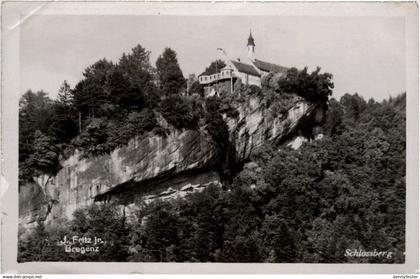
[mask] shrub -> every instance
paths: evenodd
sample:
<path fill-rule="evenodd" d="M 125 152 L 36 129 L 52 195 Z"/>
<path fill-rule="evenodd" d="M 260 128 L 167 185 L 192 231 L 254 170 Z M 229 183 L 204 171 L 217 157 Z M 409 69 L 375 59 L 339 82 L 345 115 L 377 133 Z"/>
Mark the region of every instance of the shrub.
<path fill-rule="evenodd" d="M 196 129 L 198 126 L 198 121 L 200 117 L 200 108 L 187 98 L 176 95 L 172 95 L 163 99 L 160 104 L 160 112 L 167 122 L 173 126 L 178 129 Z"/>
<path fill-rule="evenodd" d="M 146 132 L 151 131 L 157 126 L 157 122 L 155 114 L 151 109 L 145 109 L 140 112 L 133 112 L 129 113 L 125 125 L 120 126 L 119 133 L 124 135 L 126 140 L 120 144 L 126 144 L 129 139 L 137 135 L 140 135 Z"/>
<path fill-rule="evenodd" d="M 201 96 L 205 95 L 204 94 L 204 89 L 203 85 L 200 84 L 199 81 L 194 81 L 191 86 L 189 90 L 189 95 L 198 94 Z"/>
<path fill-rule="evenodd" d="M 332 74 L 328 73 L 320 74 L 321 67 L 319 67 L 309 75 L 307 71 L 307 66 L 304 69 L 300 71 L 295 68 L 288 69 L 287 75 L 283 78 L 279 79 L 279 91 L 287 93 L 291 93 L 296 94 L 310 101 L 326 102 L 331 94 L 334 87 L 334 83 L 332 81 Z"/>
<path fill-rule="evenodd" d="M 221 114 L 226 108 L 222 108 L 222 101 L 217 97 L 213 97 L 206 99 L 206 105 L 205 103 L 206 111 L 205 120 L 206 128 L 213 140 L 218 146 L 220 150 L 220 155 L 224 155 L 229 143 L 229 131 L 228 127 Z M 228 113 L 230 109 L 228 106 Z"/>
<path fill-rule="evenodd" d="M 74 146 L 83 152 L 85 156 L 93 155 L 94 156 L 109 152 L 109 148 L 107 144 L 108 137 L 107 130 L 107 124 L 108 122 L 106 118 L 92 118 L 86 128 L 73 142 Z"/>

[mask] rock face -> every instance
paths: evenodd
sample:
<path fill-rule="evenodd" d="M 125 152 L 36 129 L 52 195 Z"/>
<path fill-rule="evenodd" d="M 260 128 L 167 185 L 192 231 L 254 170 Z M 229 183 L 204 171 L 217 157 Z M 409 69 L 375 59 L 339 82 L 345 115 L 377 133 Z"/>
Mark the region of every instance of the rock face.
<path fill-rule="evenodd" d="M 248 159 L 252 151 L 259 146 L 266 142 L 281 143 L 292 137 L 297 135 L 300 123 L 305 121 L 310 123 L 314 126 L 321 123 L 324 117 L 324 110 L 322 105 L 312 104 L 299 99 L 295 103 L 286 114 L 279 117 L 273 117 L 270 108 L 265 104 L 264 99 L 255 96 L 247 99 L 246 103 L 237 107 L 240 114 L 238 119 L 233 119 L 229 118 L 227 122 L 231 133 L 231 141 L 234 143 L 236 152 L 236 161 L 242 162 Z"/>
<path fill-rule="evenodd" d="M 204 127 L 197 130 L 187 130 L 181 131 L 168 127 L 170 132 L 168 136 L 156 135 L 151 133 L 132 139 L 127 146 L 116 149 L 112 153 L 92 158 L 82 159 L 81 154 L 77 152 L 69 158 L 61 163 L 62 168 L 57 175 L 37 177 L 33 183 L 22 186 L 19 195 L 20 225 L 27 226 L 37 220 L 54 220 L 64 217 L 70 218 L 75 210 L 95 202 L 106 202 L 114 199 L 125 205 L 131 204 L 137 199 L 148 202 L 158 198 L 167 199 L 185 196 L 187 193 L 203 189 L 209 185 L 221 185 L 220 177 L 216 170 L 217 161 L 220 155 L 218 147 Z M 273 117 L 270 109 L 263 97 L 248 96 L 241 102 L 231 104 L 239 111 L 239 117 L 235 118 L 224 117 L 230 132 L 230 142 L 234 149 L 234 163 L 241 163 L 248 159 L 253 150 L 267 141 L 281 143 L 291 139 L 299 134 L 300 123 L 310 121 L 312 126 L 321 122 L 324 114 L 323 106 L 299 100 L 284 115 Z"/>

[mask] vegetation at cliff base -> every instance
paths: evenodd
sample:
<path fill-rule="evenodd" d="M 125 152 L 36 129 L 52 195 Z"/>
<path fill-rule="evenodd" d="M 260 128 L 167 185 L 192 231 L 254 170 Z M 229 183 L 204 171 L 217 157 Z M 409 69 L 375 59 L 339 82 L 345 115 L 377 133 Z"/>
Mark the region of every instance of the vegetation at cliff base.
<path fill-rule="evenodd" d="M 339 100 L 329 99 L 329 107 L 323 127 L 324 138 L 304 143 L 298 150 L 266 144 L 252 154 L 251 160 L 233 180 L 222 188 L 212 186 L 181 199 L 136 204 L 129 217 L 118 204 L 93 205 L 75 212 L 73 220 L 60 223 L 59 227 L 47 227 L 41 222 L 19 245 L 19 261 L 45 260 L 183 262 L 250 262 L 367 263 L 403 263 L 405 248 L 405 119 L 406 94 L 380 102 L 365 100 L 357 94 L 346 94 Z M 105 236 L 106 243 L 100 247 L 101 254 L 81 254 L 63 253 L 63 247 L 48 245 L 67 235 Z M 365 251 L 386 251 L 390 257 L 346 257 L 347 249 L 361 249 Z M 216 99 L 207 102 L 208 111 L 221 111 Z M 215 131 L 214 137 L 224 137 L 223 131 Z"/>
<path fill-rule="evenodd" d="M 108 204 L 98 205 L 94 204 L 87 208 L 78 209 L 73 213 L 74 217 L 71 221 L 63 219 L 54 224 L 46 226 L 43 222 L 38 222 L 35 228 L 29 235 L 22 237 L 22 234 L 25 234 L 25 230 L 19 230 L 18 257 L 18 262 L 35 261 L 115 261 L 113 262 L 125 261 L 129 255 L 128 249 L 130 228 L 126 220 L 124 209 L 113 204 Z M 101 241 L 97 240 L 101 237 Z"/>
<path fill-rule="evenodd" d="M 339 102 L 333 99 L 334 109 L 330 110 L 324 128 L 326 133 L 323 139 L 307 143 L 297 150 L 285 148 L 278 150 L 274 146 L 266 145 L 253 155 L 253 159 L 234 180 L 227 191 L 215 187 L 190 195 L 186 199 L 173 202 L 157 202 L 139 210 L 138 221 L 148 215 L 146 223 L 138 223 L 133 240 L 135 260 L 147 261 L 296 262 L 321 262 L 325 263 L 342 262 L 404 262 L 405 234 L 405 94 L 379 103 L 372 100 L 366 102 L 359 96 L 346 94 Z M 346 249 L 380 250 L 390 252 L 391 258 L 353 258 L 344 256 Z"/>

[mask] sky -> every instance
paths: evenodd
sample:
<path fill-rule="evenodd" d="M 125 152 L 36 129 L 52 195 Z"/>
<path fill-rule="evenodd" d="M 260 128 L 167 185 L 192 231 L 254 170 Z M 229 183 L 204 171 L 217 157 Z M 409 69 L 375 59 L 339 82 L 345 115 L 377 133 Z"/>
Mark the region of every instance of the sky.
<path fill-rule="evenodd" d="M 339 98 L 346 93 L 357 93 L 366 99 L 373 98 L 378 101 L 400 94 L 406 90 L 405 67 L 405 26 L 403 17 L 342 17 L 308 16 L 303 17 L 267 16 L 169 16 L 157 15 L 151 16 L 137 15 L 133 16 L 99 15 L 92 16 L 82 15 L 43 15 L 30 17 L 23 25 L 20 31 L 20 90 L 22 94 L 29 89 L 36 91 L 41 89 L 48 93 L 52 99 L 56 97 L 58 89 L 64 80 L 68 81 L 72 87 L 81 80 L 84 69 L 103 57 L 117 63 L 123 52 L 128 53 L 138 43 L 151 52 L 151 61 L 153 65 L 166 46 L 174 49 L 177 53 L 179 63 L 185 77 L 192 73 L 199 74 L 215 59 L 245 59 L 247 39 L 251 30 L 256 43 L 255 58 L 288 67 L 296 67 L 300 69 L 307 66 L 310 72 L 321 66 L 321 72 L 332 73 L 334 82 L 333 97 Z M 227 52 L 226 56 L 217 49 L 222 48 Z"/>

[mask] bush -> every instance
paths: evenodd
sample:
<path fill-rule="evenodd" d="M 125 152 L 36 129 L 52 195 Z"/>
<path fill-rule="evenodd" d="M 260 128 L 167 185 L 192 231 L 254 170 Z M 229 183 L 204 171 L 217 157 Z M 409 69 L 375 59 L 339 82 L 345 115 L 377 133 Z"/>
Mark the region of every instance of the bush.
<path fill-rule="evenodd" d="M 310 101 L 327 102 L 329 96 L 331 96 L 334 85 L 332 81 L 332 74 L 328 73 L 319 74 L 321 69 L 322 68 L 318 68 L 310 74 L 307 73 L 307 67 L 300 71 L 295 68 L 288 69 L 287 75 L 279 80 L 279 91 L 289 93 L 296 94 Z"/>
<path fill-rule="evenodd" d="M 35 133 L 34 152 L 30 155 L 29 160 L 33 167 L 38 170 L 45 173 L 55 174 L 59 167 L 59 159 L 58 161 L 59 154 L 58 149 L 52 139 L 41 132 L 38 129 Z"/>
<path fill-rule="evenodd" d="M 140 112 L 132 112 L 128 114 L 126 119 L 122 122 L 110 122 L 107 127 L 107 132 L 109 135 L 107 143 L 111 149 L 125 145 L 129 142 L 129 140 L 136 136 L 138 136 L 153 130 L 158 125 L 157 122 L 155 113 L 149 109 L 145 109 Z"/>
<path fill-rule="evenodd" d="M 227 117 L 234 118 L 238 118 L 239 116 L 239 112 L 236 108 L 231 105 L 232 101 L 232 96 L 226 95 L 228 96 L 224 96 L 221 100 L 220 107 L 220 113 L 224 114 L 225 113 Z"/>
<path fill-rule="evenodd" d="M 199 107 L 187 98 L 176 95 L 172 95 L 163 99 L 160 104 L 160 112 L 167 122 L 173 126 L 178 129 L 197 129 L 201 111 Z"/>
<path fill-rule="evenodd" d="M 90 155 L 96 156 L 110 151 L 109 147 L 107 144 L 108 137 L 107 128 L 108 120 L 105 118 L 92 118 L 84 131 L 73 141 L 73 145 L 78 149 L 83 152 L 86 157 Z"/>
<path fill-rule="evenodd" d="M 121 120 L 116 119 L 96 118 L 91 119 L 85 130 L 81 134 L 80 136 L 73 141 L 73 145 L 78 149 L 83 152 L 85 157 L 99 155 L 113 151 L 116 148 L 127 144 L 133 137 L 141 135 L 152 130 L 158 126 L 155 113 L 149 109 L 144 109 L 140 112 L 134 111 L 129 113 L 126 117 Z"/>
<path fill-rule="evenodd" d="M 204 96 L 204 89 L 203 85 L 200 84 L 199 81 L 194 81 L 191 86 L 189 90 L 189 95 L 198 94 L 201 96 Z"/>
<path fill-rule="evenodd" d="M 221 150 L 221 152 L 223 155 L 229 141 L 229 132 L 228 127 L 226 123 L 220 113 L 227 112 L 232 109 L 225 104 L 227 106 L 223 106 L 220 97 L 212 97 L 207 99 L 205 104 L 206 110 L 205 121 L 207 130 L 214 140 L 218 145 Z"/>
<path fill-rule="evenodd" d="M 263 93 L 266 97 L 266 101 L 272 113 L 273 117 L 278 117 L 283 118 L 287 117 L 287 114 L 288 110 L 292 108 L 296 103 L 297 102 L 304 99 L 300 97 L 293 94 L 284 93 L 280 92 L 277 92 L 272 89 L 263 88 Z"/>

